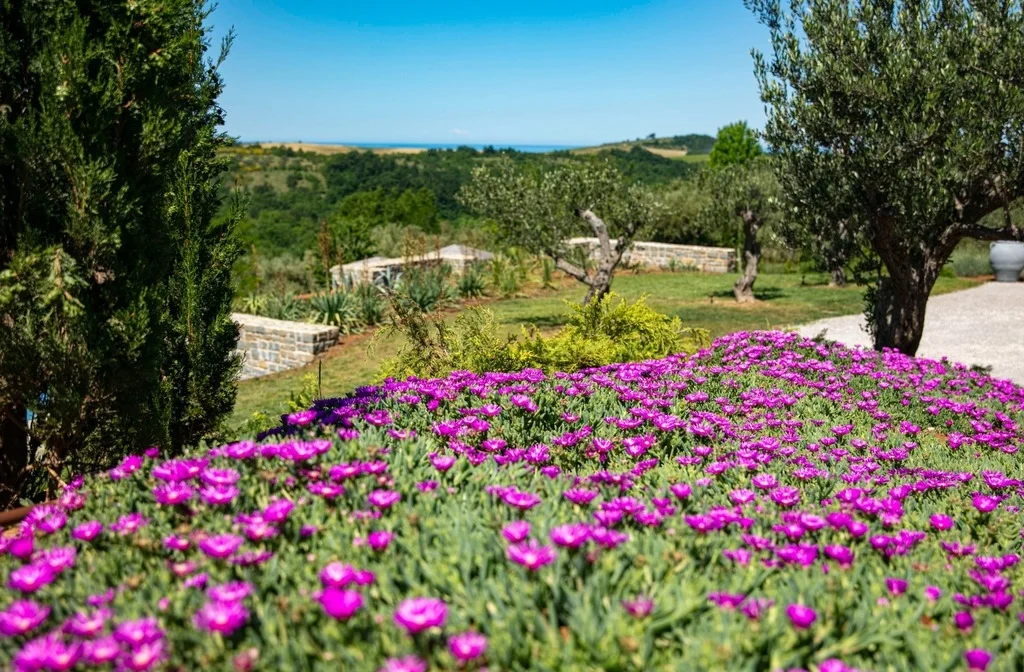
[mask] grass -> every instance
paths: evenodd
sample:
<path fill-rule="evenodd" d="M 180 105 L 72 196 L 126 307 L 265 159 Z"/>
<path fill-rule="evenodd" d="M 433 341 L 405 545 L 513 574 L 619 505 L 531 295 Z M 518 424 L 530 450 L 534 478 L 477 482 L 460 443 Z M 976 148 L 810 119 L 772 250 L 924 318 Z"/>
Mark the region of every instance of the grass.
<path fill-rule="evenodd" d="M 784 328 L 824 318 L 859 313 L 863 307 L 863 289 L 855 287 L 828 288 L 824 276 L 791 274 L 763 274 L 758 278 L 756 292 L 758 302 L 739 306 L 733 299 L 731 287 L 737 276 L 681 272 L 677 273 L 621 274 L 615 278 L 614 290 L 626 299 L 632 300 L 646 294 L 650 305 L 660 312 L 679 315 L 685 325 L 708 328 L 714 337 L 735 331 Z M 371 383 L 381 361 L 396 354 L 402 343 L 400 336 L 373 342 L 369 333 L 347 338 L 328 353 L 321 363 L 240 383 L 236 406 L 229 423 L 236 427 L 258 410 L 274 415 L 281 413 L 290 394 L 301 389 L 304 375 L 321 370 L 321 393 L 327 397 L 340 396 L 359 386 Z M 579 301 L 584 293 L 580 285 L 574 284 L 529 297 L 490 301 L 486 304 L 506 333 L 519 333 L 522 326 L 533 324 L 545 331 L 555 330 L 565 322 L 565 301 Z M 943 293 L 974 286 L 977 280 L 942 277 L 937 284 L 934 293 Z"/>

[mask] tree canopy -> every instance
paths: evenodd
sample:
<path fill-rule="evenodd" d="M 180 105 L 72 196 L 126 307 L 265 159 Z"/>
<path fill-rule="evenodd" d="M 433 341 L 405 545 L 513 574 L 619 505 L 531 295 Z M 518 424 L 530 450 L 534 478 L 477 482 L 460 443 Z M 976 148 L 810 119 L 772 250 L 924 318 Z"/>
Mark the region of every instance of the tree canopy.
<path fill-rule="evenodd" d="M 747 4 L 771 33 L 770 54 L 755 53 L 755 70 L 768 114 L 764 137 L 775 155 L 788 215 L 808 231 L 836 232 L 819 238 L 826 247 L 833 241 L 861 254 L 862 277 L 871 283 L 868 315 L 877 347 L 893 347 L 912 355 L 920 342 L 927 298 L 941 269 L 960 240 L 968 236 L 987 240 L 1021 238 L 1023 233 L 1011 216 L 1012 205 L 1024 195 L 1024 11 L 1021 0 L 949 0 L 942 2 L 885 2 L 877 0 L 798 0 L 790 4 L 771 0 L 747 0 Z"/>

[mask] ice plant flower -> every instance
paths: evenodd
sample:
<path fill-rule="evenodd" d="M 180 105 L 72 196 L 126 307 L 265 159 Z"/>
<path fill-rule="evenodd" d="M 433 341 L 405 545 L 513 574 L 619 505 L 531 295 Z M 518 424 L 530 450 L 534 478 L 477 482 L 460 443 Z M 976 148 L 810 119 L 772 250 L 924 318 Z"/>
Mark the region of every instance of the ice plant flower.
<path fill-rule="evenodd" d="M 502 535 L 510 542 L 514 543 L 523 541 L 530 535 L 531 527 L 527 521 L 518 520 L 520 521 L 514 521 L 504 526 L 502 530 Z"/>
<path fill-rule="evenodd" d="M 508 546 L 506 550 L 507 555 L 510 560 L 525 567 L 531 571 L 537 571 L 542 567 L 553 562 L 556 557 L 556 550 L 549 546 L 541 546 L 534 540 Z"/>
<path fill-rule="evenodd" d="M 372 505 L 379 508 L 385 509 L 389 508 L 398 502 L 401 498 L 401 493 L 394 491 L 379 489 L 371 492 L 367 497 L 368 502 Z"/>
<path fill-rule="evenodd" d="M 412 635 L 434 627 L 443 627 L 447 618 L 447 605 L 441 600 L 428 597 L 417 597 L 407 599 L 400 603 L 394 614 L 394 622 Z"/>
<path fill-rule="evenodd" d="M 552 542 L 561 547 L 574 549 L 580 546 L 589 539 L 590 533 L 590 527 L 584 524 L 568 524 L 554 527 L 549 535 Z"/>
<path fill-rule="evenodd" d="M 448 648 L 452 655 L 458 660 L 462 662 L 467 662 L 475 659 L 481 656 L 486 650 L 488 645 L 488 641 L 486 637 L 476 632 L 465 632 L 450 637 L 448 641 Z"/>
<path fill-rule="evenodd" d="M 786 613 L 794 628 L 801 630 L 809 628 L 814 623 L 817 618 L 816 612 L 811 608 L 801 604 L 792 604 L 786 607 Z"/>
<path fill-rule="evenodd" d="M 7 637 L 23 635 L 35 629 L 45 621 L 51 610 L 49 606 L 39 604 L 30 600 L 17 600 L 0 613 L 0 635 Z"/>
<path fill-rule="evenodd" d="M 386 550 L 394 537 L 393 533 L 386 531 L 373 531 L 367 537 L 367 543 L 370 547 L 372 549 L 379 552 Z"/>
<path fill-rule="evenodd" d="M 356 571 L 351 565 L 338 562 L 331 562 L 322 569 L 320 575 L 320 580 L 325 587 L 343 588 L 356 580 Z"/>
<path fill-rule="evenodd" d="M 332 587 L 328 587 L 323 590 L 318 600 L 327 615 L 338 620 L 347 620 L 356 614 L 363 607 L 363 597 L 359 592 Z"/>
<path fill-rule="evenodd" d="M 979 672 L 985 672 L 991 661 L 992 657 L 988 651 L 981 649 L 973 649 L 965 652 L 964 657 L 969 670 L 975 670 Z"/>
<path fill-rule="evenodd" d="M 25 593 L 33 593 L 53 582 L 56 573 L 44 564 L 27 564 L 11 572 L 7 584 L 9 588 Z"/>
<path fill-rule="evenodd" d="M 413 655 L 409 655 L 399 658 L 390 658 L 386 660 L 384 666 L 377 672 L 427 672 L 428 668 L 427 662 Z"/>
<path fill-rule="evenodd" d="M 217 559 L 224 559 L 229 557 L 233 554 L 240 548 L 244 541 L 242 537 L 231 534 L 222 534 L 204 538 L 198 545 L 200 550 L 209 557 Z"/>
<path fill-rule="evenodd" d="M 647 616 L 652 612 L 654 605 L 653 600 L 645 597 L 640 597 L 630 600 L 623 600 L 621 604 L 626 611 L 632 616 L 638 618 L 643 618 Z"/>
<path fill-rule="evenodd" d="M 248 619 L 248 612 L 240 601 L 228 601 L 210 600 L 203 605 L 194 617 L 195 626 L 199 629 L 229 635 L 244 625 Z"/>

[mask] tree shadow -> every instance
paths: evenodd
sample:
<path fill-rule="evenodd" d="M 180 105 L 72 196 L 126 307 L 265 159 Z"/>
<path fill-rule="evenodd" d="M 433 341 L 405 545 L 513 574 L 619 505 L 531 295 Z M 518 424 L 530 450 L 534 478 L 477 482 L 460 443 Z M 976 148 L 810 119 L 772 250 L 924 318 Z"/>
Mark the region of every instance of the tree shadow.
<path fill-rule="evenodd" d="M 788 297 L 790 294 L 783 289 L 778 287 L 771 287 L 759 288 L 755 287 L 754 292 L 755 299 L 761 301 L 770 301 Z M 715 298 L 734 299 L 734 292 L 730 289 L 720 290 L 710 293 L 709 296 Z"/>

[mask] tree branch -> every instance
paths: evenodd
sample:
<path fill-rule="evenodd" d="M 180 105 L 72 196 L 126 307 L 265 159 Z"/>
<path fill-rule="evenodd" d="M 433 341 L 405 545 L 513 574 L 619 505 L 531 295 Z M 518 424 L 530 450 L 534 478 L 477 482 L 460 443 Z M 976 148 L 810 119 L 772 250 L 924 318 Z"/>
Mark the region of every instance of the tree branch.
<path fill-rule="evenodd" d="M 590 285 L 590 279 L 585 270 L 577 265 L 571 263 L 566 260 L 555 255 L 550 255 L 554 259 L 556 268 L 577 280 Z"/>
<path fill-rule="evenodd" d="M 993 228 L 978 224 L 961 226 L 959 230 L 963 236 L 984 241 L 1024 241 L 1024 231 L 1013 223 L 1001 228 Z"/>
<path fill-rule="evenodd" d="M 589 208 L 583 210 L 577 211 L 578 216 L 584 219 L 589 225 L 598 239 L 601 251 L 602 258 L 608 257 L 611 253 L 611 245 L 607 225 L 594 213 Z"/>

